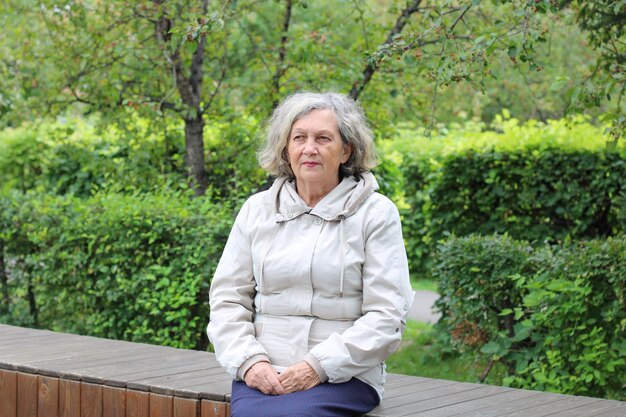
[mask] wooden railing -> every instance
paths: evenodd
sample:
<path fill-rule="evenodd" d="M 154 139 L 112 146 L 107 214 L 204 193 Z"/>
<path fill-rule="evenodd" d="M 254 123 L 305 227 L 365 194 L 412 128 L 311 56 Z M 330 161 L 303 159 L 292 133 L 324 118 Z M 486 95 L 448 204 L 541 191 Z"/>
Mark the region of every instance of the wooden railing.
<path fill-rule="evenodd" d="M 177 349 L 165 347 L 0 325 L 0 417 L 228 417 L 231 382 L 211 353 Z M 548 415 L 557 417 L 626 416 L 626 402 L 537 392 L 484 385 L 391 374 L 386 387 L 386 394 L 382 404 L 370 413 L 369 417 L 414 416 L 445 417 L 454 416 L 541 416 Z"/>

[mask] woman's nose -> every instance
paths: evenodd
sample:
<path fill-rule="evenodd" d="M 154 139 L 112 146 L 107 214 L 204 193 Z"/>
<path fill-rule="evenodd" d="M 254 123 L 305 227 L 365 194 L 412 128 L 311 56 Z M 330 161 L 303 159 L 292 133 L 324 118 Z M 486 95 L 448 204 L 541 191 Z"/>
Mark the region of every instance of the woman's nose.
<path fill-rule="evenodd" d="M 315 154 L 317 153 L 317 148 L 315 142 L 312 138 L 308 138 L 310 139 L 307 139 L 304 145 L 304 153 L 308 155 Z"/>

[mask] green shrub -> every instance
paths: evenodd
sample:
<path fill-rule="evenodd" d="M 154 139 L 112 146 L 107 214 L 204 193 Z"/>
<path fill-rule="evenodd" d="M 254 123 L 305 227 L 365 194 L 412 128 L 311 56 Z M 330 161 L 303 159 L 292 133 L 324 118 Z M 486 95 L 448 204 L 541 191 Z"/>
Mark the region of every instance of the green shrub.
<path fill-rule="evenodd" d="M 499 117 L 489 131 L 484 131 L 485 126 L 469 124 L 461 129 L 455 128 L 428 138 L 415 134 L 410 137 L 406 131 L 399 138 L 383 143 L 383 153 L 392 152 L 403 156 L 399 164 L 406 185 L 401 212 L 411 272 L 420 275 L 428 275 L 431 267 L 431 255 L 436 249 L 437 243 L 451 234 L 463 236 L 473 233 L 506 233 L 517 239 L 528 240 L 532 245 L 563 241 L 570 238 L 590 238 L 611 236 L 625 230 L 626 223 L 618 217 L 624 216 L 618 200 L 625 192 L 622 178 L 626 178 L 626 152 L 623 144 L 608 152 L 602 128 L 593 126 L 580 118 L 542 123 L 531 121 L 521 125 L 516 120 Z"/>
<path fill-rule="evenodd" d="M 448 347 L 454 350 L 486 357 L 504 364 L 508 374 L 503 381 L 510 386 L 567 393 L 624 399 L 626 374 L 626 342 L 623 336 L 626 331 L 626 236 L 595 240 L 532 249 L 527 243 L 514 240 L 506 236 L 471 236 L 459 238 L 454 237 L 443 243 L 437 257 L 435 274 L 439 275 L 442 298 L 437 303 L 443 315 L 438 327 L 448 338 Z"/>
<path fill-rule="evenodd" d="M 489 234 L 494 233 L 507 233 L 516 238 L 533 242 L 562 241 L 567 237 L 576 238 L 590 238 L 611 235 L 623 230 L 623 226 L 614 222 L 610 215 L 614 200 L 623 189 L 623 180 L 626 176 L 626 158 L 617 153 L 571 151 L 551 148 L 540 151 L 531 149 L 513 153 L 490 152 L 478 154 L 471 152 L 448 159 L 433 186 L 432 199 L 432 234 L 438 238 L 448 233 L 463 235 L 471 233 Z"/>
<path fill-rule="evenodd" d="M 0 190 L 18 189 L 24 192 L 32 190 L 62 195 L 67 194 L 86 197 L 99 190 L 111 190 L 129 193 L 136 192 L 152 192 L 164 189 L 183 190 L 187 188 L 183 129 L 177 125 L 166 126 L 160 131 L 143 119 L 137 119 L 123 130 L 113 126 L 100 126 L 98 120 L 71 119 L 66 121 L 46 122 L 36 126 L 26 125 L 19 128 L 0 131 Z M 210 186 L 209 194 L 215 198 L 231 200 L 235 196 L 242 198 L 248 195 L 262 183 L 265 175 L 256 162 L 255 120 L 239 116 L 236 121 L 212 122 L 205 130 L 206 171 Z"/>
<path fill-rule="evenodd" d="M 189 348 L 206 348 L 205 329 L 208 318 L 208 286 L 223 247 L 233 216 L 232 211 L 217 206 L 205 199 L 191 199 L 185 194 L 176 193 L 128 195 L 112 194 L 97 194 L 87 199 L 66 196 L 38 195 L 11 192 L 0 197 L 2 235 L 11 303 L 5 310 L 3 321 L 20 325 L 28 325 L 97 336 Z"/>
<path fill-rule="evenodd" d="M 439 247 L 433 273 L 438 279 L 439 289 L 441 297 L 437 304 L 442 313 L 444 324 L 452 346 L 457 350 L 464 351 L 480 349 L 484 344 L 502 334 L 513 336 L 515 322 L 512 315 L 500 316 L 501 312 L 522 305 L 522 294 L 517 288 L 515 279 L 520 275 L 533 275 L 537 268 L 531 256 L 534 250 L 527 243 L 517 241 L 507 236 L 488 236 L 471 235 L 466 237 L 452 237 Z"/>
<path fill-rule="evenodd" d="M 6 129 L 0 132 L 0 176 L 3 180 L 0 187 L 5 190 L 16 189 L 24 192 L 33 190 L 58 194 L 70 194 L 86 197 L 96 190 L 113 186 L 122 190 L 127 189 L 148 191 L 157 189 L 174 182 L 185 173 L 180 165 L 173 170 L 171 164 L 166 167 L 166 156 L 156 135 L 143 132 L 145 136 L 138 138 L 135 132 L 121 132 L 112 127 L 105 130 L 99 130 L 86 120 L 71 120 L 66 122 L 43 123 L 37 126 L 27 125 L 14 129 Z M 138 125 L 136 131 L 142 131 Z"/>

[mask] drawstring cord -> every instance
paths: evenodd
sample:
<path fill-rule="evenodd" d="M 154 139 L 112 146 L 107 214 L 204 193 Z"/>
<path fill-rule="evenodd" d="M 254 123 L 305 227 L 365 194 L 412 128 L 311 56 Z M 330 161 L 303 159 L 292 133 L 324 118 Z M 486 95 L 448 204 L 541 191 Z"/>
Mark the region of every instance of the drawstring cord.
<path fill-rule="evenodd" d="M 344 218 L 345 217 L 341 216 L 339 226 L 340 224 L 340 242 L 341 246 L 340 251 L 340 276 L 339 297 L 342 298 L 343 296 L 343 292 L 345 271 L 346 241 L 344 233 Z"/>

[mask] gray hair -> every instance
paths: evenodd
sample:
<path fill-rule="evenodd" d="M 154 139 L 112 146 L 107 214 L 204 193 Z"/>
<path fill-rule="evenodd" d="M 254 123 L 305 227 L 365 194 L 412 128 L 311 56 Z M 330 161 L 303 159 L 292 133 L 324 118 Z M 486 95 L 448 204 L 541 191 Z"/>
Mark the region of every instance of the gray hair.
<path fill-rule="evenodd" d="M 265 141 L 257 155 L 260 166 L 268 171 L 271 175 L 293 177 L 294 175 L 286 156 L 286 151 L 289 134 L 294 123 L 300 118 L 317 109 L 330 109 L 335 115 L 342 141 L 346 144 L 352 144 L 352 152 L 348 160 L 340 168 L 341 176 L 359 175 L 372 169 L 377 165 L 375 153 L 373 132 L 369 127 L 362 108 L 348 96 L 341 94 L 329 92 L 324 93 L 300 92 L 286 97 L 277 107 L 268 121 L 265 128 L 266 136 Z"/>

